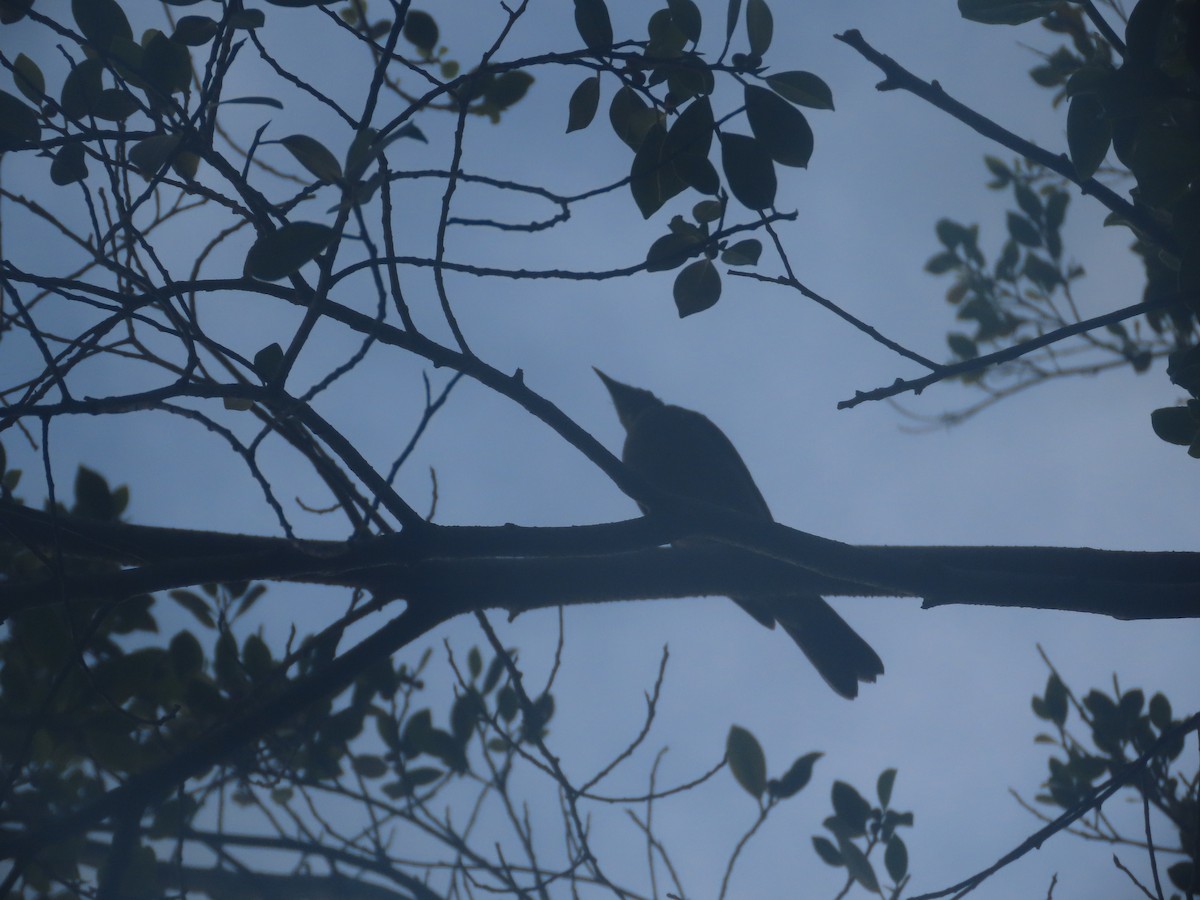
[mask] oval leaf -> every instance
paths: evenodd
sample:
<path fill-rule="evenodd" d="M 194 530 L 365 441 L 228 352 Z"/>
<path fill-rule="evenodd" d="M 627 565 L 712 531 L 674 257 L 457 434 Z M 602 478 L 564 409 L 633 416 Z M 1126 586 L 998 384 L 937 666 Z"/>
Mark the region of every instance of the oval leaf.
<path fill-rule="evenodd" d="M 711 260 L 703 259 L 689 265 L 680 272 L 674 283 L 673 294 L 678 313 L 681 318 L 709 309 L 719 300 L 722 287 L 719 273 Z"/>
<path fill-rule="evenodd" d="M 30 145 L 40 140 L 41 130 L 37 113 L 16 97 L 4 91 L 0 91 L 0 152 L 19 149 Z"/>
<path fill-rule="evenodd" d="M 871 864 L 861 849 L 847 840 L 839 840 L 839 850 L 849 875 L 856 880 L 868 891 L 874 893 L 879 893 L 879 884 Z"/>
<path fill-rule="evenodd" d="M 245 275 L 267 281 L 275 281 L 291 275 L 322 252 L 332 240 L 334 233 L 332 228 L 318 223 L 308 222 L 292 222 L 258 238 L 247 255 L 244 269 Z"/>
<path fill-rule="evenodd" d="M 129 160 L 148 178 L 156 174 L 176 151 L 182 139 L 182 135 L 176 134 L 153 135 L 139 142 L 129 150 Z"/>
<path fill-rule="evenodd" d="M 773 159 L 781 164 L 801 168 L 807 167 L 814 145 L 813 133 L 803 114 L 772 91 L 748 84 L 745 89 L 745 99 L 748 121 L 755 136 Z"/>
<path fill-rule="evenodd" d="M 756 738 L 748 730 L 735 725 L 730 728 L 727 738 L 726 757 L 733 775 L 740 785 L 755 798 L 760 798 L 766 787 L 766 765 L 764 753 Z"/>
<path fill-rule="evenodd" d="M 881 807 L 887 808 L 890 802 L 896 776 L 897 770 L 892 767 L 883 771 L 880 775 L 877 781 L 877 793 Z"/>
<path fill-rule="evenodd" d="M 102 50 L 107 50 L 114 36 L 132 39 L 132 31 L 128 21 L 119 4 L 113 0 L 72 0 L 71 6 L 73 16 L 79 29 L 89 41 Z"/>
<path fill-rule="evenodd" d="M 59 186 L 84 180 L 87 175 L 84 147 L 81 143 L 64 144 L 55 156 L 50 172 L 52 181 Z"/>
<path fill-rule="evenodd" d="M 958 7 L 961 15 L 968 20 L 989 24 L 1003 24 L 1016 25 L 1042 17 L 1054 11 L 1058 5 L 1057 0 L 958 0 Z"/>
<path fill-rule="evenodd" d="M 731 266 L 752 266 L 757 264 L 762 252 L 762 243 L 756 239 L 745 239 L 730 246 L 723 251 L 721 257 L 722 261 Z"/>
<path fill-rule="evenodd" d="M 730 189 L 735 198 L 749 209 L 758 210 L 773 207 L 777 188 L 777 181 L 770 155 L 756 139 L 738 134 L 721 134 L 722 164 Z"/>
<path fill-rule="evenodd" d="M 598 108 L 600 93 L 600 77 L 598 72 L 594 77 L 587 78 L 578 85 L 569 101 L 569 114 L 566 132 L 568 133 L 586 128 L 593 120 Z"/>
<path fill-rule="evenodd" d="M 856 836 L 865 833 L 867 819 L 870 813 L 870 804 L 850 785 L 841 781 L 835 781 L 831 791 L 833 809 L 843 832 L 849 836 Z"/>
<path fill-rule="evenodd" d="M 1081 178 L 1089 178 L 1096 172 L 1106 156 L 1112 140 L 1112 124 L 1105 114 L 1103 106 L 1096 96 L 1091 94 L 1082 94 L 1071 98 L 1067 119 L 1067 139 L 1071 160 Z"/>
<path fill-rule="evenodd" d="M 767 76 L 766 81 L 769 87 L 785 99 L 795 104 L 812 108 L 833 110 L 834 106 L 831 90 L 823 80 L 811 72 L 797 70 L 778 73 Z"/>
<path fill-rule="evenodd" d="M 312 174 L 323 181 L 336 182 L 342 178 L 342 170 L 338 161 L 326 147 L 314 138 L 301 134 L 295 134 L 284 138 L 279 141 L 296 159 L 306 169 Z"/>
<path fill-rule="evenodd" d="M 667 0 L 667 5 L 675 26 L 690 40 L 694 43 L 698 42 L 701 34 L 702 20 L 700 10 L 692 0 Z"/>
<path fill-rule="evenodd" d="M 670 163 L 666 149 L 666 132 L 661 124 L 656 123 L 647 133 L 633 161 L 630 177 L 630 188 L 636 202 L 644 217 L 648 218 L 670 199 L 685 189 L 687 185 Z"/>
<path fill-rule="evenodd" d="M 609 50 L 613 43 L 613 32 L 609 12 L 604 0 L 575 0 L 575 21 L 578 31 L 586 46 L 591 50 L 598 53 Z"/>
<path fill-rule="evenodd" d="M 201 46 L 209 42 L 217 33 L 219 27 L 216 21 L 206 16 L 186 16 L 179 19 L 171 39 L 189 46 Z"/>
<path fill-rule="evenodd" d="M 809 783 L 815 763 L 824 753 L 818 752 L 812 752 L 798 758 L 781 778 L 771 783 L 770 787 L 772 795 L 781 799 L 786 799 L 793 796 L 801 790 Z"/>
<path fill-rule="evenodd" d="M 404 22 L 403 34 L 406 39 L 420 50 L 427 54 L 431 53 L 436 46 L 439 38 L 439 28 L 431 15 L 425 12 L 417 10 L 410 10 Z"/>
<path fill-rule="evenodd" d="M 637 151 L 650 128 L 659 122 L 657 113 L 646 105 L 639 95 L 626 85 L 616 92 L 610 104 L 609 114 L 610 122 L 616 135 L 633 150 Z"/>
<path fill-rule="evenodd" d="M 768 51 L 773 35 L 773 17 L 765 0 L 748 0 L 746 10 L 746 24 L 751 53 L 761 57 Z"/>
<path fill-rule="evenodd" d="M 35 62 L 23 53 L 19 53 L 13 63 L 13 72 L 15 84 L 22 94 L 32 102 L 40 104 L 45 93 L 45 83 L 43 74 Z"/>

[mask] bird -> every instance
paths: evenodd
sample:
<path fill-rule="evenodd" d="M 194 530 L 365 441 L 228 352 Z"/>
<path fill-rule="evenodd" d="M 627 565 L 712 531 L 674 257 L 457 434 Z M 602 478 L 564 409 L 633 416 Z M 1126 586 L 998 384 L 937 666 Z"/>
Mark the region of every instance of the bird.
<path fill-rule="evenodd" d="M 735 446 L 717 425 L 700 413 L 663 402 L 650 391 L 621 383 L 595 368 L 609 392 L 626 435 L 621 460 L 632 471 L 661 492 L 706 503 L 745 515 L 774 521 L 767 504 Z M 785 597 L 731 597 L 738 605 L 764 626 L 773 629 L 778 622 L 836 694 L 849 699 L 856 698 L 860 682 L 873 683 L 884 671 L 883 663 L 872 647 L 820 596 L 800 590 Z"/>

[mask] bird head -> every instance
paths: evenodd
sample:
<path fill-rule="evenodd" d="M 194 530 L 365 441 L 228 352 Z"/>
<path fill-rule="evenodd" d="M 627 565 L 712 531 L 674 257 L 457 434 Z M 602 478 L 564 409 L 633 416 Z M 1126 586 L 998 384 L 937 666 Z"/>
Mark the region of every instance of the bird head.
<path fill-rule="evenodd" d="M 649 409 L 663 406 L 662 401 L 649 391 L 624 384 L 613 379 L 597 368 L 592 367 L 604 383 L 613 400 L 620 422 L 627 432 L 639 416 Z"/>

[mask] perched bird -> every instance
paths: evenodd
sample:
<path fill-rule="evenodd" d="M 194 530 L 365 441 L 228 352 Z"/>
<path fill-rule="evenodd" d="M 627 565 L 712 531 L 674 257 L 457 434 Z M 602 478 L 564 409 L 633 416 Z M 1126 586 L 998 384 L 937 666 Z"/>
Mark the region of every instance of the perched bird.
<path fill-rule="evenodd" d="M 664 403 L 649 391 L 622 384 L 596 369 L 611 395 L 626 436 L 622 458 L 626 466 L 663 492 L 716 505 L 749 516 L 772 519 L 768 506 L 741 457 L 726 435 L 706 417 L 693 411 Z M 768 629 L 779 623 L 830 686 L 843 697 L 855 698 L 859 682 L 873 682 L 885 669 L 876 652 L 820 596 L 800 593 L 783 597 L 760 596 L 731 598 Z"/>

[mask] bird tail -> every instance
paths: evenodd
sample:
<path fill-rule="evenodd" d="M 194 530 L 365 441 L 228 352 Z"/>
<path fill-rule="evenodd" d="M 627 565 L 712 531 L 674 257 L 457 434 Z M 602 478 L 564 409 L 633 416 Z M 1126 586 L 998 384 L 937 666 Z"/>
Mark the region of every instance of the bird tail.
<path fill-rule="evenodd" d="M 841 696 L 851 699 L 857 696 L 859 682 L 874 682 L 884 671 L 883 663 L 875 651 L 831 606 L 818 596 L 780 597 L 774 605 L 775 618 L 803 652 L 826 682 Z"/>

